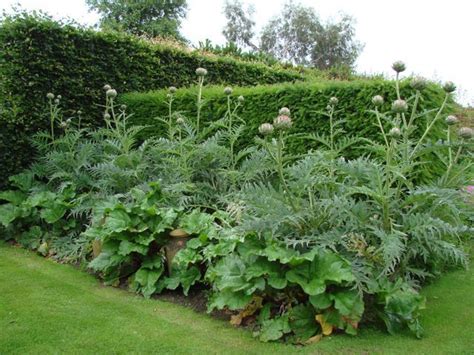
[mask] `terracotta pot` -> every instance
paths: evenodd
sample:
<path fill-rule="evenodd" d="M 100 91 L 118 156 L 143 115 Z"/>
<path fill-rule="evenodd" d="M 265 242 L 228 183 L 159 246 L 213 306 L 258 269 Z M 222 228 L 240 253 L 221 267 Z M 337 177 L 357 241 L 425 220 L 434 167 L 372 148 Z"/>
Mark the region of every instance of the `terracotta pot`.
<path fill-rule="evenodd" d="M 179 251 L 185 247 L 187 242 L 190 238 L 188 233 L 181 229 L 175 229 L 169 233 L 171 238 L 168 242 L 164 248 L 165 250 L 166 262 L 167 260 L 168 273 L 170 274 L 172 270 L 172 262 L 175 256 Z"/>

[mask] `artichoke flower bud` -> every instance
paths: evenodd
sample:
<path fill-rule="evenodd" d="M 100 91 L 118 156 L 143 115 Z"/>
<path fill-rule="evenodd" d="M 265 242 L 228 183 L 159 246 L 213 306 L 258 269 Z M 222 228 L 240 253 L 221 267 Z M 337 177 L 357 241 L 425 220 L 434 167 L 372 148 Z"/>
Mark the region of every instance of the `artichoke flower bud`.
<path fill-rule="evenodd" d="M 203 77 L 207 75 L 208 72 L 207 71 L 205 68 L 200 68 L 202 67 L 198 68 L 197 68 L 195 72 L 196 72 L 196 75 L 200 76 L 198 77 Z"/>
<path fill-rule="evenodd" d="M 54 95 L 53 93 L 47 93 L 46 97 L 48 98 L 46 99 L 53 100 L 55 96 Z"/>
<path fill-rule="evenodd" d="M 274 119 L 273 125 L 275 129 L 287 130 L 291 128 L 292 124 L 292 121 L 290 117 L 286 115 L 280 115 Z"/>
<path fill-rule="evenodd" d="M 384 102 L 384 98 L 380 95 L 377 95 L 372 98 L 372 103 L 376 106 L 382 106 Z"/>
<path fill-rule="evenodd" d="M 446 124 L 452 126 L 450 125 L 454 125 L 458 123 L 459 121 L 457 117 L 453 115 L 448 115 L 450 116 L 447 116 L 445 120 Z"/>
<path fill-rule="evenodd" d="M 125 104 L 122 104 L 120 107 L 121 110 L 125 111 L 127 107 Z"/>
<path fill-rule="evenodd" d="M 57 106 L 60 102 L 60 100 L 56 98 L 54 101 L 54 102 Z"/>
<path fill-rule="evenodd" d="M 114 89 L 110 89 L 106 91 L 106 95 L 108 98 L 112 98 L 112 99 L 116 97 L 117 95 L 117 91 Z"/>
<path fill-rule="evenodd" d="M 400 100 L 395 100 L 392 104 L 392 110 L 397 113 L 403 113 L 407 112 L 408 108 L 406 101 L 399 99 Z"/>
<path fill-rule="evenodd" d="M 390 129 L 389 134 L 391 137 L 396 138 L 400 137 L 401 135 L 401 131 L 398 127 L 394 127 Z"/>
<path fill-rule="evenodd" d="M 61 95 L 57 95 L 57 99 L 59 100 L 63 98 L 62 97 Z"/>
<path fill-rule="evenodd" d="M 245 100 L 244 96 L 240 95 L 238 98 L 238 102 L 241 103 L 243 103 Z"/>
<path fill-rule="evenodd" d="M 79 109 L 77 112 L 78 115 L 81 115 L 82 113 L 81 109 L 80 111 Z"/>
<path fill-rule="evenodd" d="M 112 116 L 108 113 L 105 113 L 103 117 L 104 117 L 105 120 L 109 120 L 111 117 Z"/>
<path fill-rule="evenodd" d="M 173 86 L 170 86 L 169 89 L 168 89 L 171 94 L 174 94 L 177 90 L 177 88 Z"/>
<path fill-rule="evenodd" d="M 283 115 L 290 116 L 290 112 L 289 108 L 285 107 L 282 107 L 279 111 L 279 115 Z"/>
<path fill-rule="evenodd" d="M 230 96 L 232 94 L 233 90 L 231 87 L 225 87 L 224 90 L 224 94 L 228 96 Z"/>
<path fill-rule="evenodd" d="M 60 123 L 60 127 L 62 128 L 66 128 L 67 127 L 67 123 L 63 121 L 63 122 Z"/>
<path fill-rule="evenodd" d="M 339 101 L 337 97 L 331 97 L 329 101 L 329 104 L 333 106 L 337 105 Z"/>
<path fill-rule="evenodd" d="M 397 61 L 392 64 L 392 68 L 395 72 L 400 73 L 406 70 L 406 66 L 404 62 L 400 61 Z"/>
<path fill-rule="evenodd" d="M 443 85 L 444 92 L 445 91 L 447 93 L 451 93 L 455 91 L 456 90 L 456 86 L 453 82 L 449 81 Z"/>
<path fill-rule="evenodd" d="M 111 88 L 112 87 L 108 84 L 107 84 L 103 86 L 103 90 L 106 91 L 110 90 Z"/>
<path fill-rule="evenodd" d="M 427 87 L 427 81 L 423 77 L 417 76 L 419 77 L 415 77 L 411 80 L 410 85 L 413 89 L 420 91 Z"/>
<path fill-rule="evenodd" d="M 258 129 L 259 133 L 265 136 L 269 135 L 273 133 L 274 129 L 273 125 L 269 123 L 264 123 L 260 125 Z"/>
<path fill-rule="evenodd" d="M 458 134 L 462 139 L 468 140 L 474 137 L 474 130 L 471 128 L 467 127 L 463 127 L 459 129 Z"/>

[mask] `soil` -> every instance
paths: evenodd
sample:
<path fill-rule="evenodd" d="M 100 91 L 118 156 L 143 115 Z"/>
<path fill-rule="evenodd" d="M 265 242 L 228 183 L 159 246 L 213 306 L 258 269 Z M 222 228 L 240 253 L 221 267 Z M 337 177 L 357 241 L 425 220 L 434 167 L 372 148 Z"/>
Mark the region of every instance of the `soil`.
<path fill-rule="evenodd" d="M 194 311 L 198 313 L 207 313 L 207 298 L 208 290 L 202 288 L 200 289 L 195 288 L 189 291 L 188 295 L 186 296 L 179 290 L 175 291 L 165 290 L 160 294 L 152 296 L 152 298 L 181 305 L 190 308 Z M 227 310 L 223 310 L 217 311 L 215 310 L 210 313 L 211 316 L 222 320 L 229 321 L 231 316 L 235 313 Z"/>

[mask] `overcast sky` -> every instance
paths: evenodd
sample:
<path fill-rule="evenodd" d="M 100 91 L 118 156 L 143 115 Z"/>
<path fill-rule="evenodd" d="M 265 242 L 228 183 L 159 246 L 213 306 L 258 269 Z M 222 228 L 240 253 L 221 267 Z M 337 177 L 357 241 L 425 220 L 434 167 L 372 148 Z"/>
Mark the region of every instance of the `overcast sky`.
<path fill-rule="evenodd" d="M 389 65 L 396 60 L 403 60 L 407 64 L 408 72 L 443 81 L 452 80 L 458 85 L 458 101 L 474 106 L 474 0 L 329 0 L 299 0 L 305 5 L 314 7 L 323 19 L 337 19 L 341 11 L 356 18 L 356 34 L 358 39 L 366 45 L 357 62 L 358 72 L 391 74 Z M 187 19 L 183 22 L 182 31 L 185 37 L 195 43 L 208 38 L 218 44 L 222 44 L 224 39 L 221 33 L 225 20 L 222 11 L 224 0 L 188 0 L 189 9 Z M 25 9 L 41 9 L 56 17 L 71 17 L 84 24 L 94 24 L 99 16 L 88 12 L 84 0 L 0 0 L 0 9 L 10 9 L 13 4 L 18 3 Z M 278 14 L 286 0 L 245 0 L 244 3 L 253 3 L 256 9 L 255 16 L 257 28 L 261 28 L 271 17 Z"/>

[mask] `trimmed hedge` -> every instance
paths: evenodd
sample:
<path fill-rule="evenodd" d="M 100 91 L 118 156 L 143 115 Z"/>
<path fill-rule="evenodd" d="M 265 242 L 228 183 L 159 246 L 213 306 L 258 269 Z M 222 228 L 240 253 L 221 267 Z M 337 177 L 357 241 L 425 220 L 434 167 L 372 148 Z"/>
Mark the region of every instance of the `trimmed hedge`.
<path fill-rule="evenodd" d="M 209 70 L 209 81 L 215 84 L 244 86 L 303 80 L 302 75 L 296 71 L 267 66 L 263 64 L 244 62 L 229 58 L 212 57 L 164 45 L 156 44 L 124 34 L 100 32 L 59 23 L 47 18 L 30 15 L 4 19 L 0 27 L 0 103 L 2 107 L 0 118 L 0 163 L 2 167 L 0 183 L 31 160 L 32 152 L 28 145 L 24 145 L 27 136 L 46 127 L 48 121 L 46 117 L 46 93 L 51 92 L 62 95 L 62 107 L 66 108 L 65 114 L 70 116 L 76 109 L 84 112 L 84 123 L 93 124 L 100 122 L 101 111 L 96 105 L 103 102 L 102 86 L 107 83 L 122 92 L 151 90 L 173 86 L 188 86 L 196 81 L 195 70 L 199 65 Z M 16 147 L 15 155 L 10 154 L 12 147 Z"/>
<path fill-rule="evenodd" d="M 289 107 L 294 124 L 292 133 L 329 133 L 329 120 L 320 113 L 325 110 L 330 98 L 334 96 L 338 98 L 337 115 L 344 114 L 347 121 L 344 128 L 348 135 L 352 135 L 369 138 L 377 141 L 381 141 L 380 131 L 376 123 L 374 114 L 367 111 L 373 107 L 371 100 L 374 95 L 382 95 L 386 100 L 384 110 L 390 109 L 391 102 L 395 99 L 394 83 L 390 81 L 376 80 L 358 80 L 360 81 L 342 82 L 332 81 L 316 83 L 304 83 L 261 86 L 250 88 L 236 88 L 233 93 L 234 98 L 240 95 L 244 95 L 245 101 L 239 113 L 246 123 L 246 128 L 242 146 L 253 140 L 259 125 L 265 122 L 272 122 L 281 107 Z M 131 121 L 135 124 L 151 126 L 146 129 L 146 136 L 160 135 L 164 132 L 165 126 L 153 118 L 167 115 L 166 90 L 145 93 L 130 93 L 121 95 L 120 101 L 126 104 L 133 115 Z M 208 120 L 223 116 L 226 110 L 226 98 L 221 87 L 208 87 L 204 89 L 203 97 L 206 102 L 202 112 L 203 120 Z M 178 90 L 175 95 L 174 108 L 190 117 L 195 115 L 196 88 Z M 430 84 L 423 92 L 423 100 L 420 107 L 426 109 L 436 108 L 440 106 L 444 98 L 445 94 L 441 87 L 435 84 Z M 290 142 L 289 146 L 293 153 L 302 153 L 317 146 L 314 142 L 302 139 Z M 401 88 L 403 97 L 408 98 L 414 93 L 407 83 L 403 83 Z"/>

